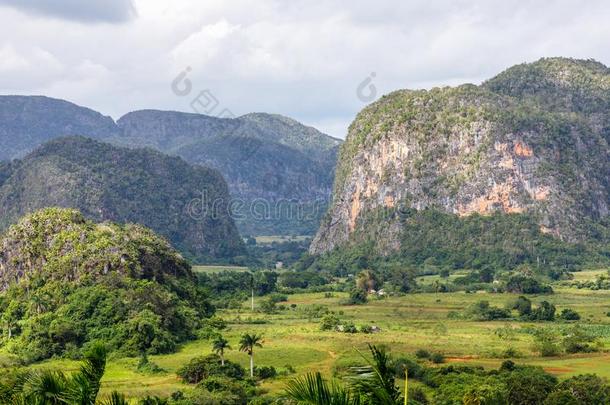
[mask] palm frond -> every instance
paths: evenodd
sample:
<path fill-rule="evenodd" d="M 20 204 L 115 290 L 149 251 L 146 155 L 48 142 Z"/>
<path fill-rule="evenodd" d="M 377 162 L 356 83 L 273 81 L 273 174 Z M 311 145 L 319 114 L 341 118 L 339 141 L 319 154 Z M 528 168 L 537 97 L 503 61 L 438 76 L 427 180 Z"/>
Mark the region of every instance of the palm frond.
<path fill-rule="evenodd" d="M 324 405 L 358 405 L 361 403 L 360 398 L 357 394 L 352 393 L 339 384 L 327 382 L 319 372 L 306 374 L 304 377 L 297 378 L 289 382 L 286 387 L 286 396 L 299 404 Z"/>
<path fill-rule="evenodd" d="M 97 402 L 98 405 L 129 405 L 129 403 L 124 395 L 119 393 L 115 391 L 113 391 L 108 397 L 102 400 Z"/>
<path fill-rule="evenodd" d="M 369 366 L 361 367 L 356 367 L 351 370 L 355 374 L 351 379 L 351 384 L 354 390 L 366 398 L 368 403 L 383 405 L 395 405 L 400 403 L 401 396 L 401 392 L 395 384 L 394 372 L 391 366 L 391 359 L 385 348 L 368 344 L 372 357 L 372 361 L 361 353 L 360 354 L 367 362 Z"/>

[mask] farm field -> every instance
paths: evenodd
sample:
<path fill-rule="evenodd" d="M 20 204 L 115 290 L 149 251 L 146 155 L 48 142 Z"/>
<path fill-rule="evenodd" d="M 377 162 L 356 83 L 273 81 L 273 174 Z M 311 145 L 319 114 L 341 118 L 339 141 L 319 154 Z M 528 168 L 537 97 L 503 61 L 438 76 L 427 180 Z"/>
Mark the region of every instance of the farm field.
<path fill-rule="evenodd" d="M 198 273 L 219 273 L 225 271 L 230 271 L 243 272 L 248 271 L 248 267 L 236 266 L 212 265 L 194 265 L 192 268 L 193 272 Z"/>
<path fill-rule="evenodd" d="M 271 392 L 280 392 L 288 379 L 312 370 L 318 370 L 329 376 L 339 374 L 349 366 L 363 362 L 359 352 L 365 353 L 367 343 L 386 344 L 394 355 L 412 355 L 418 348 L 442 353 L 448 362 L 473 364 L 497 368 L 505 358 L 502 354 L 509 346 L 518 354 L 514 362 L 541 366 L 561 378 L 583 373 L 595 373 L 610 379 L 610 318 L 606 315 L 610 310 L 610 291 L 594 291 L 571 289 L 556 289 L 556 294 L 527 296 L 535 303 L 546 300 L 556 305 L 558 312 L 567 307 L 574 309 L 582 315 L 581 325 L 596 329 L 602 336 L 603 349 L 595 353 L 546 358 L 538 357 L 532 350 L 532 335 L 526 332 L 533 327 L 563 328 L 568 324 L 560 322 L 539 322 L 501 321 L 481 322 L 447 318 L 450 313 L 460 313 L 471 304 L 483 299 L 497 306 L 503 306 L 517 295 L 478 293 L 424 293 L 370 300 L 366 305 L 344 306 L 339 303 L 347 295 L 335 292 L 330 298 L 323 293 L 291 294 L 283 305 L 287 308 L 272 315 L 249 311 L 246 301 L 240 310 L 221 310 L 217 313 L 230 324 L 223 333 L 233 348 L 225 357 L 247 367 L 248 356 L 237 351 L 239 336 L 245 332 L 263 334 L 265 347 L 255 350 L 255 363 L 259 365 L 274 366 L 281 372 L 289 365 L 296 370 L 296 374 L 282 376 L 264 382 L 262 387 Z M 138 358 L 110 358 L 103 381 L 103 394 L 118 390 L 134 398 L 146 394 L 168 395 L 177 390 L 189 390 L 177 379 L 175 371 L 194 357 L 211 353 L 211 343 L 206 340 L 198 340 L 184 345 L 176 354 L 151 356 L 151 360 L 164 369 L 164 373 L 151 375 L 137 373 Z M 337 314 L 341 320 L 353 322 L 357 325 L 377 325 L 382 331 L 372 334 L 353 334 L 320 330 L 316 314 L 322 308 L 327 308 Z M 50 360 L 34 366 L 71 370 L 76 369 L 79 363 L 65 360 Z M 500 329 L 512 330 L 511 339 L 501 339 L 496 332 Z"/>

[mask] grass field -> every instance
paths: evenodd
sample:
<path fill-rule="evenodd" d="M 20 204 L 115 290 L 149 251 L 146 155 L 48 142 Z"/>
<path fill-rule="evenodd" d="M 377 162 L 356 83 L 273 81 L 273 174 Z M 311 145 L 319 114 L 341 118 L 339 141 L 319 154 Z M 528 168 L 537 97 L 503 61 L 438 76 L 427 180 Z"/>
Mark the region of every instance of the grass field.
<path fill-rule="evenodd" d="M 563 327 L 563 323 L 538 323 L 511 321 L 477 322 L 460 319 L 447 319 L 451 311 L 462 311 L 469 305 L 484 298 L 494 305 L 502 306 L 515 296 L 510 294 L 460 293 L 416 294 L 379 300 L 375 299 L 363 306 L 341 306 L 340 301 L 345 295 L 335 293 L 333 297 L 326 298 L 324 293 L 297 294 L 289 296 L 288 309 L 272 315 L 249 311 L 245 302 L 243 309 L 220 311 L 219 315 L 229 321 L 229 328 L 223 333 L 234 349 L 226 357 L 247 367 L 248 359 L 246 355 L 237 351 L 239 336 L 246 331 L 264 335 L 264 347 L 254 352 L 257 365 L 272 365 L 283 371 L 290 364 L 298 374 L 317 369 L 330 376 L 362 360 L 358 351 L 366 351 L 366 343 L 386 344 L 396 354 L 411 354 L 419 348 L 442 352 L 449 362 L 476 364 L 495 368 L 504 360 L 500 354 L 509 346 L 519 353 L 518 362 L 543 366 L 548 371 L 563 377 L 584 373 L 596 373 L 610 379 L 610 353 L 605 349 L 593 354 L 564 356 L 556 358 L 539 358 L 531 350 L 532 338 L 525 330 L 529 327 Z M 176 378 L 175 371 L 195 356 L 211 353 L 209 341 L 199 340 L 184 345 L 177 353 L 151 357 L 166 373 L 155 375 L 143 375 L 136 371 L 137 359 L 123 358 L 110 360 L 103 382 L 103 392 L 118 390 L 133 396 L 140 396 L 146 393 L 167 395 L 176 390 L 189 389 Z M 559 311 L 567 307 L 575 309 L 584 317 L 580 324 L 594 325 L 604 331 L 602 342 L 605 348 L 610 348 L 610 318 L 605 315 L 610 309 L 610 291 L 592 291 L 572 289 L 559 289 L 554 295 L 530 296 L 534 303 L 544 300 L 554 303 Z M 322 305 L 340 314 L 340 318 L 353 321 L 357 325 L 377 325 L 382 331 L 374 334 L 351 334 L 319 331 L 318 319 L 310 319 L 308 314 L 314 305 Z M 78 366 L 77 362 L 62 360 L 51 360 L 35 366 L 71 370 Z M 263 387 L 272 392 L 278 392 L 292 375 L 264 382 Z M 513 340 L 502 340 L 493 332 L 504 327 L 515 328 Z M 248 324 L 252 320 L 266 320 L 266 324 Z M 290 304 L 296 304 L 296 308 L 290 309 Z"/>
<path fill-rule="evenodd" d="M 248 267 L 236 266 L 212 265 L 196 265 L 192 267 L 194 272 L 198 273 L 217 273 L 225 271 L 232 271 L 243 272 L 248 271 Z"/>
<path fill-rule="evenodd" d="M 312 237 L 307 235 L 297 235 L 293 236 L 285 235 L 268 235 L 266 236 L 257 236 L 255 237 L 257 244 L 270 244 L 274 242 L 280 243 L 289 242 L 301 242 L 306 240 Z"/>

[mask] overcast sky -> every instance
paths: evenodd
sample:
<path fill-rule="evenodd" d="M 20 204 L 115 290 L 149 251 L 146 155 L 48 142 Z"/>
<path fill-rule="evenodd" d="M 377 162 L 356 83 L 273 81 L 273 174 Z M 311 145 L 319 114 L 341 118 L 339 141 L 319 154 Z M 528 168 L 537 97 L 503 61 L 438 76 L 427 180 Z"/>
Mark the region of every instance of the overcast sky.
<path fill-rule="evenodd" d="M 40 94 L 65 99 L 97 110 L 116 119 L 126 112 L 146 108 L 192 111 L 191 102 L 206 89 L 218 103 L 213 110 L 199 98 L 198 112 L 209 110 L 212 116 L 228 110 L 237 115 L 253 112 L 268 112 L 286 115 L 343 139 L 349 123 L 370 98 L 401 88 L 423 88 L 467 82 L 478 83 L 512 65 L 548 56 L 566 56 L 595 59 L 610 65 L 610 4 L 606 1 L 455 1 L 382 1 L 255 0 L 251 1 L 212 0 L 0 0 L 0 94 Z M 367 85 L 357 97 L 358 86 L 370 77 L 377 94 L 371 94 Z M 172 81 L 188 68 L 185 78 L 191 83 L 190 92 L 184 80 L 172 88 Z"/>

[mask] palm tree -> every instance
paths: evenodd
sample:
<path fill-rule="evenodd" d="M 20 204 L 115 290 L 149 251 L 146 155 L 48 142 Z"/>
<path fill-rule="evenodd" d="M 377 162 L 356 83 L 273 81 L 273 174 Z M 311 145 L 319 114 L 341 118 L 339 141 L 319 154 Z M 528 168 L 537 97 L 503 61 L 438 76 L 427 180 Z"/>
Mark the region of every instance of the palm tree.
<path fill-rule="evenodd" d="M 228 341 L 223 337 L 219 335 L 213 342 L 213 351 L 220 356 L 222 366 L 226 365 L 225 364 L 224 354 L 225 350 L 230 349 L 232 349 L 231 348 Z"/>
<path fill-rule="evenodd" d="M 286 392 L 287 396 L 298 404 L 325 405 L 360 405 L 362 402 L 360 397 L 357 393 L 353 393 L 348 389 L 337 383 L 329 383 L 323 378 L 319 372 L 314 373 L 309 373 L 302 377 L 293 380 L 287 383 Z"/>
<path fill-rule="evenodd" d="M 253 353 L 254 347 L 262 347 L 261 340 L 262 342 L 262 335 L 252 334 L 245 333 L 247 334 L 242 335 L 240 342 L 240 351 L 245 352 L 250 356 L 250 377 L 254 377 L 254 366 Z"/>
<path fill-rule="evenodd" d="M 105 347 L 96 344 L 85 356 L 85 360 L 79 371 L 70 376 L 58 371 L 42 370 L 31 370 L 17 376 L 9 392 L 3 393 L 3 399 L 10 399 L 10 403 L 45 404 L 67 404 L 94 405 L 100 388 L 100 381 L 104 373 L 107 353 Z"/>
<path fill-rule="evenodd" d="M 357 374 L 352 379 L 352 387 L 357 392 L 369 403 L 374 404 L 400 404 L 401 392 L 395 384 L 395 380 L 394 371 L 391 366 L 391 359 L 385 348 L 369 344 L 368 346 L 372 356 L 372 360 L 367 359 L 364 355 L 360 355 L 367 361 L 368 366 L 356 368 L 352 370 Z"/>

